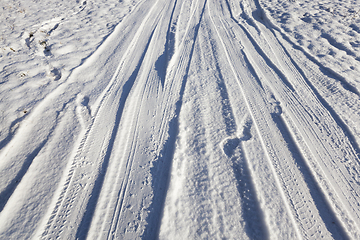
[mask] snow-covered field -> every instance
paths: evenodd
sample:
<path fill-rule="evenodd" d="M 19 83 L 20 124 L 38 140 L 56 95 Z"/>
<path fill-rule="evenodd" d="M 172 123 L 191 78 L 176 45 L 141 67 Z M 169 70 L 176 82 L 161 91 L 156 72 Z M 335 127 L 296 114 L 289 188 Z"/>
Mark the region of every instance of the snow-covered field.
<path fill-rule="evenodd" d="M 0 239 L 360 239 L 360 0 L 322 1 L 314 0 L 111 0 L 0 0 Z"/>

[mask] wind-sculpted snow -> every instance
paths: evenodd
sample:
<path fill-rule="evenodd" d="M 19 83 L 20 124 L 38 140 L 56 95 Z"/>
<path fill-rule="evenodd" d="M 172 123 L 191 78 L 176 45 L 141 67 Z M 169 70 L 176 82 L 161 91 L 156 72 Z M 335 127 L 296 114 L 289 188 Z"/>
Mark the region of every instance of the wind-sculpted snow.
<path fill-rule="evenodd" d="M 360 152 L 358 131 L 360 111 L 359 89 L 350 75 L 339 73 L 293 40 L 293 35 L 277 24 L 258 0 L 151 0 L 134 2 L 131 9 L 95 51 L 77 67 L 64 76 L 57 67 L 51 69 L 53 81 L 62 82 L 38 99 L 29 113 L 10 123 L 10 132 L 0 141 L 0 239 L 360 239 Z M 324 31 L 322 37 L 353 59 L 360 58 L 356 53 Z M 44 40 L 44 57 L 55 58 L 58 51 Z M 44 25 L 49 36 L 59 30 L 62 20 Z M 33 46 L 34 35 L 26 39 L 25 43 L 30 50 Z M 80 14 L 88 3 L 84 1 L 76 14 Z M 313 20 L 305 17 L 302 21 L 309 22 Z"/>

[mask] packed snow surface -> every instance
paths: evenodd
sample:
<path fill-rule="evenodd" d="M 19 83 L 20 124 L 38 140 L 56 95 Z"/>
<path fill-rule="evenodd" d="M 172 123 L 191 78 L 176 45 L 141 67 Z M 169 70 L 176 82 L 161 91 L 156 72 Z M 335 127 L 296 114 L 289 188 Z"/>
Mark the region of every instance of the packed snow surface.
<path fill-rule="evenodd" d="M 360 0 L 295 0 L 42 0 L 0 0 L 0 239 L 360 239 Z"/>

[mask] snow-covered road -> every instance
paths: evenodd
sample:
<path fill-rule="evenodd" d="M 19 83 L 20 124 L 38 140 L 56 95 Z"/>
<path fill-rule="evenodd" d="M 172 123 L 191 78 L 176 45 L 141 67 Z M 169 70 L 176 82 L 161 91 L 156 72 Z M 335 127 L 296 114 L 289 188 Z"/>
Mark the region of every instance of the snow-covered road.
<path fill-rule="evenodd" d="M 360 149 L 359 145 L 360 111 L 359 87 L 323 63 L 306 50 L 273 21 L 257 0 L 240 1 L 228 0 L 144 0 L 137 3 L 93 54 L 78 67 L 71 71 L 67 79 L 38 102 L 27 116 L 19 120 L 20 124 L 14 133 L 0 143 L 0 239 L 266 239 L 360 239 Z"/>

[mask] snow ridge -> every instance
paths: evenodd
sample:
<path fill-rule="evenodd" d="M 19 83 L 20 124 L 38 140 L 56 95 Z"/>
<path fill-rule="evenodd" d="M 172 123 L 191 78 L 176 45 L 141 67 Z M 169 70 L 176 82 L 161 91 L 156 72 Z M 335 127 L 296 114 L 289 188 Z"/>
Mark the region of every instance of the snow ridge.
<path fill-rule="evenodd" d="M 21 36 L 24 49 L 32 58 L 27 64 L 42 61 L 47 73 L 23 73 L 17 76 L 28 81 L 13 83 L 15 75 L 4 71 L 13 71 L 25 61 L 16 61 L 25 55 L 14 46 L 6 53 L 7 61 L 0 59 L 4 102 L 10 102 L 11 88 L 19 94 L 32 88 L 43 90 L 17 116 L 10 114 L 13 104 L 4 112 L 0 143 L 0 239 L 297 239 L 360 239 L 360 139 L 359 130 L 360 103 L 357 79 L 353 78 L 359 56 L 355 39 L 358 33 L 357 21 L 351 21 L 352 43 L 347 43 L 318 23 L 313 10 L 298 16 L 280 11 L 304 6 L 304 1 L 278 4 L 259 0 L 151 0 L 141 1 L 102 2 L 102 7 L 95 1 L 76 1 L 77 7 L 59 5 L 71 12 L 33 26 L 35 30 Z M 80 62 L 64 63 L 78 45 L 62 46 L 56 39 L 73 18 L 87 21 L 100 20 L 106 8 L 111 14 L 122 13 L 120 17 L 108 23 L 109 33 L 102 41 L 96 36 Z M 309 33 L 300 34 L 298 28 L 303 24 L 322 29 L 319 39 L 311 39 L 309 47 L 302 40 L 309 38 Z M 321 41 L 341 58 L 328 60 L 316 51 L 315 41 Z M 319 8 L 319 14 L 325 15 L 336 10 Z M 34 84 L 36 79 L 44 81 L 37 88 Z M 8 0 L 2 9 L 11 9 Z M 351 71 L 342 71 L 349 62 Z M 343 61 L 334 69 L 335 61 Z"/>

